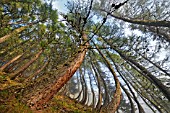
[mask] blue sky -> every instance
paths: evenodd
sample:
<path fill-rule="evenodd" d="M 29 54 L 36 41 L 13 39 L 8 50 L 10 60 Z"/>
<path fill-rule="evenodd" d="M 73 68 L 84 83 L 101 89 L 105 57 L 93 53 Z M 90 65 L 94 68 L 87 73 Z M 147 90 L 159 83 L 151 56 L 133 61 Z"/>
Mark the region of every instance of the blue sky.
<path fill-rule="evenodd" d="M 53 3 L 53 8 L 58 9 L 59 12 L 66 12 L 67 10 L 65 6 L 65 5 L 67 2 L 67 0 L 55 0 Z"/>

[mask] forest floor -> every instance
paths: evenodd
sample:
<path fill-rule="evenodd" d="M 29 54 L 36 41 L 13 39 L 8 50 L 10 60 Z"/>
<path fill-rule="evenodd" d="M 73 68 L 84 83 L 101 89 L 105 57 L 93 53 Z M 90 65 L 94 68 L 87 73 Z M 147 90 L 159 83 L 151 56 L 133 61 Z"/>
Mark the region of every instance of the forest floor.
<path fill-rule="evenodd" d="M 80 104 L 73 100 L 65 96 L 57 95 L 49 102 L 49 107 L 48 107 L 45 109 L 37 113 L 94 113 L 94 110 L 93 112 L 91 107 L 88 107 Z M 0 113 L 34 113 L 29 107 L 20 102 L 14 97 L 11 97 L 5 100 L 3 99 L 5 98 L 0 98 Z M 3 97 L 1 96 L 5 97 L 6 95 L 6 93 L 4 92 L 0 92 L 0 96 Z"/>

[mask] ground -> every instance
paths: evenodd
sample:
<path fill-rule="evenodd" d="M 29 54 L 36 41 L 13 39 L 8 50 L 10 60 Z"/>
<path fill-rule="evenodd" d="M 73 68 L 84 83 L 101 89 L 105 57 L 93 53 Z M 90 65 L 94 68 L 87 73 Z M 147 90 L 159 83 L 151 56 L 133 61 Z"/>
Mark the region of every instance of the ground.
<path fill-rule="evenodd" d="M 10 98 L 6 97 L 9 96 L 9 92 L 3 91 L 1 91 L 0 94 L 0 113 L 35 113 L 33 112 L 38 113 L 92 113 L 92 108 L 82 105 L 71 99 L 65 96 L 60 95 L 56 95 L 49 103 L 48 107 L 43 110 L 38 112 L 32 111 L 29 107 L 24 104 L 20 102 L 19 101 L 16 97 L 12 96 L 8 97 Z"/>

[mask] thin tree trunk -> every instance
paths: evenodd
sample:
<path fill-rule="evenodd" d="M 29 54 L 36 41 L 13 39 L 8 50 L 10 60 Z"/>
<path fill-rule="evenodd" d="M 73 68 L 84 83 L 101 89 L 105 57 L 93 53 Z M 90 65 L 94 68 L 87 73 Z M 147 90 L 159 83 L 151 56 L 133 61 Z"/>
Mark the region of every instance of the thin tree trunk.
<path fill-rule="evenodd" d="M 0 68 L 0 71 L 2 71 L 8 66 L 20 58 L 23 54 L 19 54 L 21 55 L 18 55 L 5 64 Z"/>
<path fill-rule="evenodd" d="M 167 111 L 169 113 L 168 110 L 168 104 L 169 106 L 168 102 L 163 104 L 161 103 L 160 102 L 160 101 L 164 102 L 166 102 L 162 100 L 162 99 L 159 94 L 160 94 L 161 92 L 158 94 L 157 92 L 155 95 L 154 88 L 152 91 L 150 87 L 150 90 L 145 89 L 146 83 L 146 82 L 144 83 L 143 79 L 141 84 L 141 81 L 138 80 L 137 77 L 136 77 L 132 75 L 133 74 L 129 72 L 129 74 L 133 76 L 133 77 L 136 81 L 136 83 L 135 81 L 131 82 L 130 82 L 131 86 L 137 91 L 137 94 L 138 92 L 141 96 L 142 94 L 141 99 L 143 95 L 143 98 L 144 97 L 148 99 L 147 100 L 151 102 L 154 107 L 159 111 L 161 112 L 165 111 Z M 146 94 L 147 94 L 151 95 L 150 96 L 150 98 L 148 97 L 146 97 Z M 132 77 L 129 76 L 129 78 L 131 78 L 132 81 L 133 80 Z M 126 77 L 127 81 L 131 81 L 129 80 L 131 79 L 127 79 Z M 138 91 L 140 88 L 141 92 L 141 93 Z M 157 107 L 160 106 L 161 106 L 161 108 Z M 141 88 L 140 86 L 142 86 L 142 90 Z M 138 84 L 136 84 L 137 81 Z M 134 85 L 132 84 L 133 82 L 134 84 Z M 147 93 L 145 94 L 144 91 L 145 92 Z M 163 111 L 162 110 L 163 107 Z"/>
<path fill-rule="evenodd" d="M 97 78 L 98 88 L 98 101 L 96 107 L 99 111 L 101 107 L 102 97 L 101 85 L 99 77 L 99 74 L 97 72 L 96 68 L 95 68 L 93 63 L 91 63 L 92 67 L 93 71 L 94 70 L 96 78 Z"/>
<path fill-rule="evenodd" d="M 120 72 L 118 67 L 115 63 L 112 58 L 111 58 L 115 66 L 117 71 L 123 80 L 126 84 L 134 98 L 134 100 L 137 104 L 139 111 L 139 113 L 145 113 L 143 108 L 140 104 L 136 96 L 135 95 L 135 94 L 128 83 L 126 79 L 123 77 L 121 72 Z"/>
<path fill-rule="evenodd" d="M 168 99 L 169 101 L 170 99 L 170 91 L 166 86 L 162 84 L 160 80 L 158 79 L 153 75 L 145 68 L 138 63 L 131 59 L 130 58 L 130 57 L 125 56 L 123 53 L 117 50 L 116 50 L 122 58 L 130 62 L 140 69 L 143 73 L 147 75 L 152 81 L 153 79 L 154 84 L 159 88 Z"/>
<path fill-rule="evenodd" d="M 28 77 L 28 78 L 24 80 L 24 83 L 26 83 L 32 80 L 32 78 L 36 76 L 48 65 L 49 61 L 45 61 L 47 62 L 39 69 L 34 73 Z"/>
<path fill-rule="evenodd" d="M 135 107 L 133 102 L 131 98 L 131 96 L 127 89 L 121 84 L 121 88 L 123 89 L 127 96 L 130 102 L 131 108 L 131 113 L 135 113 Z"/>
<path fill-rule="evenodd" d="M 79 100 L 80 97 L 83 90 L 83 86 L 82 86 L 81 80 L 80 80 L 81 79 L 80 76 L 78 77 L 78 74 L 77 74 L 78 83 L 80 83 L 80 86 L 78 85 L 78 88 L 79 88 L 79 93 L 78 96 L 76 98 L 74 98 L 76 100 L 78 99 Z M 79 78 L 80 78 L 80 79 Z"/>
<path fill-rule="evenodd" d="M 96 67 L 96 68 L 99 73 L 99 75 L 103 83 L 105 91 L 105 95 L 104 102 L 102 107 L 108 106 L 107 105 L 109 102 L 108 89 L 108 88 L 104 79 L 100 73 L 102 71 L 100 69 Z M 98 63 L 98 65 L 99 65 L 99 64 Z"/>
<path fill-rule="evenodd" d="M 11 37 L 15 34 L 19 33 L 26 29 L 28 26 L 24 26 L 20 27 L 16 29 L 10 33 L 0 38 L 0 43 L 2 43 Z"/>
<path fill-rule="evenodd" d="M 42 20 L 30 23 L 28 25 L 20 27 L 16 29 L 10 33 L 0 38 L 0 43 L 2 43 L 13 36 L 13 35 L 17 34 L 21 32 L 27 28 L 40 22 L 44 21 L 45 19 Z"/>
<path fill-rule="evenodd" d="M 43 109 L 43 107 L 49 100 L 53 98 L 53 97 L 70 79 L 81 65 L 85 57 L 86 52 L 89 45 L 89 43 L 85 43 L 87 44 L 83 46 L 79 46 L 81 47 L 81 50 L 77 53 L 77 57 L 69 64 L 65 65 L 67 67 L 62 74 L 58 75 L 59 76 L 57 80 L 52 84 L 50 85 L 46 88 L 45 88 L 39 92 L 38 91 L 38 95 L 36 95 L 32 96 L 30 100 L 27 101 L 27 102 L 33 110 Z M 87 41 L 87 36 L 83 31 L 82 36 L 83 40 L 86 41 Z"/>
<path fill-rule="evenodd" d="M 93 97 L 92 101 L 93 111 L 95 107 L 95 95 L 92 83 L 92 80 L 89 74 L 88 73 L 89 77 L 90 83 L 91 88 L 90 86 L 92 94 L 92 99 Z"/>
<path fill-rule="evenodd" d="M 145 73 L 142 75 L 146 77 L 147 78 L 149 78 L 147 79 L 152 81 L 150 82 L 152 82 L 161 90 L 159 91 L 163 91 L 162 92 L 165 96 L 165 98 L 166 96 L 169 101 L 170 99 L 170 91 L 164 84 L 163 85 L 159 79 L 158 79 L 144 67 L 134 60 L 130 58 L 130 57 L 125 55 L 123 52 L 123 51 L 120 50 L 111 44 L 109 43 L 103 38 L 104 41 L 110 45 L 112 49 L 113 49 L 126 61 L 131 63 L 141 70 L 143 72 L 141 73 Z"/>
<path fill-rule="evenodd" d="M 97 49 L 100 54 L 105 61 L 107 66 L 112 74 L 114 78 L 116 86 L 116 90 L 114 94 L 114 96 L 111 102 L 108 106 L 108 112 L 115 113 L 118 108 L 118 107 L 120 104 L 121 96 L 121 92 L 120 83 L 116 74 L 116 73 L 113 68 L 109 61 L 107 59 L 105 55 L 101 52 L 97 46 L 96 47 Z"/>
<path fill-rule="evenodd" d="M 22 72 L 26 69 L 33 63 L 35 62 L 33 61 L 36 61 L 39 57 L 43 51 L 42 48 L 35 56 L 34 58 L 33 58 L 27 63 L 22 67 L 14 72 L 15 73 L 10 74 L 10 79 L 13 80 L 17 77 L 18 74 Z"/>
<path fill-rule="evenodd" d="M 86 104 L 87 96 L 87 85 L 85 79 L 85 69 L 84 69 L 83 73 L 81 69 L 79 69 L 80 73 L 81 78 L 80 76 L 81 80 L 81 81 L 83 88 L 82 86 L 83 92 L 83 96 L 81 102 L 81 104 Z"/>
<path fill-rule="evenodd" d="M 125 18 L 118 16 L 115 15 L 110 13 L 110 12 L 104 10 L 102 11 L 106 12 L 111 16 L 117 19 L 122 20 L 126 22 L 128 22 L 134 24 L 144 25 L 148 26 L 163 27 L 170 27 L 170 21 L 164 21 L 150 20 L 145 20 L 131 19 Z"/>
<path fill-rule="evenodd" d="M 148 26 L 148 30 L 153 33 L 157 34 L 158 36 L 163 36 L 164 39 L 169 42 L 170 42 L 170 36 L 165 30 L 164 32 L 162 28 L 162 30 L 160 29 L 159 31 L 159 28 L 149 27 Z M 162 38 L 162 37 L 161 37 L 161 38 Z"/>
<path fill-rule="evenodd" d="M 170 75 L 167 71 L 163 69 L 159 66 L 146 57 L 140 53 L 136 50 L 134 50 L 135 52 L 141 56 L 146 60 L 156 67 L 167 75 L 170 76 Z"/>

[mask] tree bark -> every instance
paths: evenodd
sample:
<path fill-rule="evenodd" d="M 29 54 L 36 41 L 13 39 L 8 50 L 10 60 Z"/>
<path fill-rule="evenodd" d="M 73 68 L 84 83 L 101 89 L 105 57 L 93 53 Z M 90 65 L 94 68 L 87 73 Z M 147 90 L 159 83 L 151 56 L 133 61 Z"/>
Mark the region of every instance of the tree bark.
<path fill-rule="evenodd" d="M 95 106 L 95 93 L 93 87 L 92 81 L 93 81 L 90 75 L 88 74 L 90 82 L 90 86 L 92 94 L 92 99 L 93 97 L 92 101 L 92 105 L 91 108 L 92 106 L 94 111 Z"/>
<path fill-rule="evenodd" d="M 170 91 L 166 86 L 162 84 L 160 80 L 158 79 L 153 75 L 145 68 L 135 61 L 131 59 L 130 58 L 130 57 L 125 56 L 123 53 L 118 50 L 115 51 L 118 52 L 121 57 L 126 60 L 130 62 L 140 69 L 143 73 L 147 75 L 152 81 L 153 79 L 154 84 L 161 90 L 159 91 L 163 91 L 161 92 L 166 96 L 169 101 L 170 99 Z"/>
<path fill-rule="evenodd" d="M 156 67 L 167 75 L 170 76 L 170 73 L 169 73 L 165 70 L 155 63 L 153 62 L 149 59 L 137 51 L 138 50 L 133 49 L 135 52 L 141 56 L 146 60 Z"/>
<path fill-rule="evenodd" d="M 68 65 L 65 67 L 67 67 L 66 70 L 63 70 L 64 72 L 60 74 L 58 78 L 54 83 L 50 85 L 46 88 L 45 88 L 39 92 L 38 91 L 38 95 L 36 95 L 32 96 L 30 100 L 27 101 L 27 104 L 32 108 L 30 109 L 37 110 L 43 109 L 44 105 L 51 99 L 52 99 L 55 94 L 65 85 L 63 84 L 66 84 L 74 74 L 81 65 L 85 57 L 87 49 L 89 45 L 89 43 L 87 43 L 83 46 L 80 46 L 81 48 L 74 60 Z M 87 36 L 83 31 L 82 36 L 83 40 L 87 41 Z"/>
<path fill-rule="evenodd" d="M 17 34 L 21 32 L 27 28 L 40 22 L 43 22 L 45 19 L 37 21 L 30 23 L 29 23 L 25 26 L 20 27 L 14 30 L 10 33 L 0 38 L 0 43 L 2 43 L 11 37 L 15 34 Z"/>
<path fill-rule="evenodd" d="M 96 107 L 99 111 L 100 111 L 102 100 L 102 90 L 101 92 L 102 89 L 101 88 L 102 84 L 101 86 L 99 75 L 96 69 L 97 68 L 95 68 L 93 63 L 91 63 L 92 67 L 93 70 L 97 79 L 98 87 L 98 101 Z"/>
<path fill-rule="evenodd" d="M 105 91 L 104 96 L 105 94 L 104 98 L 105 96 L 104 101 L 102 107 L 106 107 L 109 102 L 109 97 L 108 90 L 109 90 L 103 77 L 102 78 L 102 74 L 101 73 L 100 75 L 101 71 L 100 69 L 96 67 L 97 72 L 98 70 L 99 75 L 104 87 Z M 96 63 L 96 65 L 100 65 L 98 64 Z"/>
<path fill-rule="evenodd" d="M 82 73 L 82 69 L 79 69 L 80 75 L 80 81 L 82 85 L 82 93 L 83 91 L 82 95 L 83 93 L 82 98 L 80 102 L 82 103 L 80 104 L 84 104 L 85 106 L 87 99 L 87 85 L 85 79 L 85 68 Z"/>

